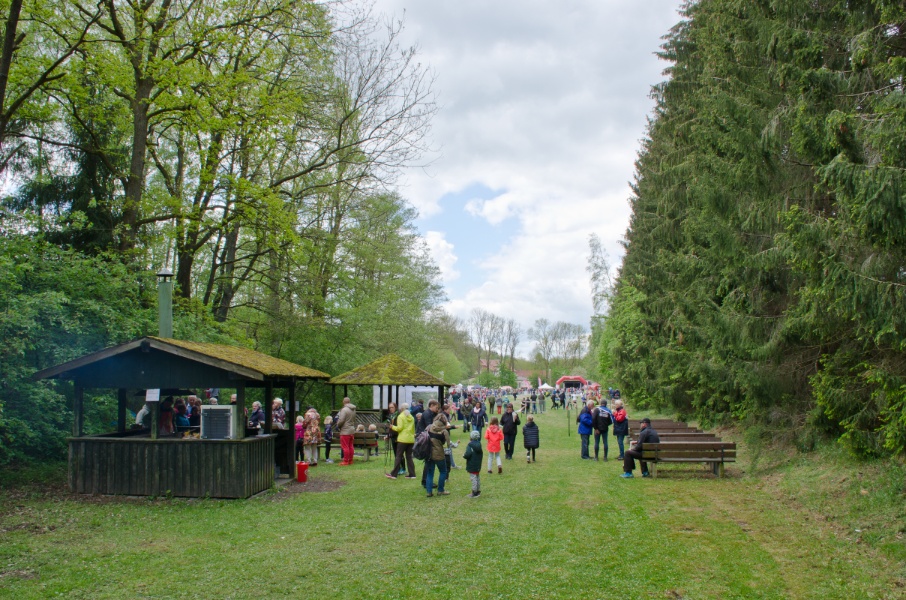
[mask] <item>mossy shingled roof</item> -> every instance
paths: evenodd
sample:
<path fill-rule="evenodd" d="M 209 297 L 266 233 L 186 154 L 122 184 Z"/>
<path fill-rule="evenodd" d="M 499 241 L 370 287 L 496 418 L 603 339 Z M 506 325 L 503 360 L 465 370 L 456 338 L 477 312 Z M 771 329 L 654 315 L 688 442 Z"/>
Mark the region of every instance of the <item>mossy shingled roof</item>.
<path fill-rule="evenodd" d="M 149 336 L 96 352 L 33 374 L 33 379 L 39 379 L 57 377 L 70 378 L 73 372 L 94 365 L 100 364 L 119 355 L 135 351 L 141 348 L 148 348 L 178 356 L 184 360 L 202 363 L 258 380 L 266 378 L 277 379 L 293 378 L 306 379 L 330 379 L 329 374 L 255 351 L 248 348 Z"/>
<path fill-rule="evenodd" d="M 289 377 L 323 379 L 329 379 L 331 375 L 300 365 L 243 347 L 215 344 L 149 336 L 151 339 L 240 366 L 259 372 L 268 377 Z"/>
<path fill-rule="evenodd" d="M 340 385 L 400 385 L 423 386 L 442 386 L 449 387 L 449 384 L 409 362 L 394 354 L 389 354 L 361 367 L 331 378 L 328 383 Z"/>

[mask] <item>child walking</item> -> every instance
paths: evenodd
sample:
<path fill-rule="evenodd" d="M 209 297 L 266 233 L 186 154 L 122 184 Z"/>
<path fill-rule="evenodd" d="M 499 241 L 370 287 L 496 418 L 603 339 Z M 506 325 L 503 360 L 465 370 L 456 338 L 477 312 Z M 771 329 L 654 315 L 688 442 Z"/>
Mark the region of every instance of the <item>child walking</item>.
<path fill-rule="evenodd" d="M 483 452 L 480 440 L 480 434 L 477 430 L 473 430 L 470 434 L 470 441 L 463 457 L 467 462 L 466 469 L 470 476 L 471 484 L 471 493 L 467 496 L 470 498 L 475 498 L 481 495 L 480 486 L 480 473 L 482 462 Z"/>
<path fill-rule="evenodd" d="M 492 417 L 488 429 L 485 433 L 485 437 L 487 440 L 488 454 L 488 473 L 492 473 L 493 460 L 496 458 L 498 473 L 502 474 L 502 462 L 500 456 L 501 443 L 504 437 L 502 430 L 499 426 L 497 417 Z"/>
<path fill-rule="evenodd" d="M 539 430 L 532 415 L 528 415 L 526 424 L 523 428 L 524 447 L 527 449 L 527 462 L 531 463 L 535 461 L 535 450 L 540 446 L 539 437 Z"/>

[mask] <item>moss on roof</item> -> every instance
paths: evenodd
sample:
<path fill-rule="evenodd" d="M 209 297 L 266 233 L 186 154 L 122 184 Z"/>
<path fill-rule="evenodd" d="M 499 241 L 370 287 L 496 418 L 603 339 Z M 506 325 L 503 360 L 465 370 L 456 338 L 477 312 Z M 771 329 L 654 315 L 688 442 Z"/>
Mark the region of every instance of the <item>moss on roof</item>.
<path fill-rule="evenodd" d="M 223 345 L 149 336 L 150 339 L 187 350 L 256 371 L 270 377 L 289 377 L 323 379 L 330 379 L 329 374 L 261 353 L 247 348 Z"/>
<path fill-rule="evenodd" d="M 328 383 L 344 385 L 401 385 L 424 386 L 442 386 L 449 387 L 450 385 L 413 364 L 394 354 L 388 354 L 374 361 L 356 369 L 332 378 Z"/>

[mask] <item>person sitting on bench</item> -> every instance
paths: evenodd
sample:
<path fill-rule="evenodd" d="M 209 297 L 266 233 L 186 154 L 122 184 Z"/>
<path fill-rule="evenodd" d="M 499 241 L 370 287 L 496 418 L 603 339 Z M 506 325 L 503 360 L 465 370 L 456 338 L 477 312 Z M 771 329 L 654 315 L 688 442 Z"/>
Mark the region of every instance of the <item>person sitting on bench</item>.
<path fill-rule="evenodd" d="M 643 445 L 647 443 L 650 444 L 660 443 L 659 437 L 656 431 L 652 428 L 650 419 L 646 417 L 641 420 L 641 428 L 638 440 L 634 447 L 625 452 L 622 478 L 632 478 L 635 467 L 634 459 L 639 458 L 643 477 L 648 477 L 650 476 L 646 462 L 642 461 L 642 456 Z"/>

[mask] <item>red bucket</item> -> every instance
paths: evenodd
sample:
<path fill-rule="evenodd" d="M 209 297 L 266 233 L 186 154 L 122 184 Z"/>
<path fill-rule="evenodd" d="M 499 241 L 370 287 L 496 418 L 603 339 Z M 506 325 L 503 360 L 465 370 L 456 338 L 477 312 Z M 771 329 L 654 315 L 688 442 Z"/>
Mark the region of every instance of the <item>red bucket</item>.
<path fill-rule="evenodd" d="M 306 462 L 302 461 L 296 463 L 297 473 L 297 482 L 303 483 L 307 481 L 307 471 L 310 465 Z"/>

